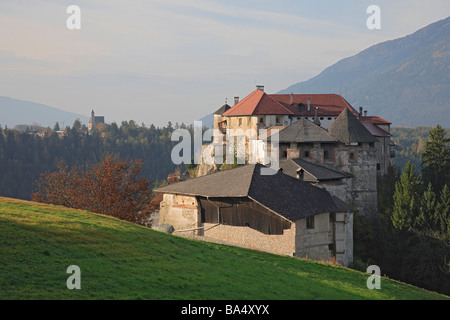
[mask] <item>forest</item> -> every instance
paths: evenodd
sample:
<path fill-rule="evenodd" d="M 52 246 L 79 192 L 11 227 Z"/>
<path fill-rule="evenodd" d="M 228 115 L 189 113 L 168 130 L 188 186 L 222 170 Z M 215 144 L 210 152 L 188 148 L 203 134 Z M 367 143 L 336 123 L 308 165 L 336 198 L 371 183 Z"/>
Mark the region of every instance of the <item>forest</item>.
<path fill-rule="evenodd" d="M 119 125 L 115 123 L 107 124 L 99 124 L 97 130 L 89 134 L 86 126 L 79 121 L 75 121 L 72 127 L 60 128 L 56 123 L 54 128 L 47 128 L 40 136 L 31 131 L 23 132 L 0 127 L 0 196 L 29 200 L 36 182 L 43 173 L 56 170 L 58 162 L 62 161 L 70 167 L 76 165 L 85 166 L 92 163 L 97 163 L 109 156 L 114 156 L 126 161 L 139 158 L 143 163 L 141 174 L 153 184 L 163 180 L 176 169 L 176 165 L 170 160 L 172 147 L 178 142 L 171 142 L 171 133 L 178 128 L 187 128 L 184 124 L 178 124 L 172 125 L 171 121 L 164 127 L 139 125 L 134 121 L 124 121 Z M 422 165 L 421 158 L 431 127 L 408 128 L 404 127 L 392 128 L 392 138 L 396 145 L 395 151 L 394 166 L 401 171 L 409 160 L 420 173 Z"/>
<path fill-rule="evenodd" d="M 426 141 L 428 140 L 431 127 L 402 127 L 400 126 L 391 128 L 392 140 L 396 145 L 394 149 L 395 151 L 395 157 L 393 160 L 393 164 L 401 171 L 409 160 L 420 173 L 422 164 L 421 154 L 424 153 Z M 450 129 L 445 129 L 446 133 L 450 135 Z"/>
<path fill-rule="evenodd" d="M 0 196 L 30 200 L 36 182 L 42 174 L 56 170 L 58 163 L 62 161 L 69 167 L 76 165 L 83 167 L 99 162 L 110 156 L 127 161 L 135 159 L 142 159 L 142 168 L 141 175 L 155 184 L 165 179 L 176 167 L 171 160 L 171 151 L 176 142 L 171 142 L 171 134 L 178 124 L 174 126 L 169 122 L 166 126 L 162 127 L 139 125 L 132 121 L 123 121 L 120 126 L 115 123 L 109 124 L 99 124 L 94 132 L 88 133 L 87 127 L 79 121 L 75 121 L 72 127 L 67 127 L 61 130 L 57 124 L 52 128 L 47 128 L 41 135 L 30 131 L 22 132 L 0 127 Z"/>
<path fill-rule="evenodd" d="M 377 180 L 378 198 L 378 215 L 372 219 L 355 214 L 354 229 L 354 268 L 364 271 L 368 265 L 378 265 L 385 276 L 450 295 L 450 140 L 447 130 L 439 126 L 429 129 L 425 140 L 423 128 L 416 129 L 421 134 L 414 137 L 400 134 L 400 140 L 405 154 L 418 155 L 411 161 L 407 161 L 402 170 L 395 166 L 391 168 L 389 173 Z M 407 129 L 410 133 L 416 130 Z"/>

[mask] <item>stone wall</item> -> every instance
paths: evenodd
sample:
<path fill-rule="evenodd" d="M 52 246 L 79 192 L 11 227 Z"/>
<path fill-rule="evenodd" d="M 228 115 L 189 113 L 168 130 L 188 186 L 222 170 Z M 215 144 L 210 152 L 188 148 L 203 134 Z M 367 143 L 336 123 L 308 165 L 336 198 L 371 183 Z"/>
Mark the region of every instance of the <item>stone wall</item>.
<path fill-rule="evenodd" d="M 352 178 L 347 180 L 347 198 L 342 200 L 346 201 L 357 209 L 361 215 L 370 216 L 377 216 L 377 181 L 376 158 L 376 148 L 368 148 L 368 144 L 364 144 L 361 146 L 348 146 L 345 148 L 341 148 L 336 151 L 337 162 L 339 165 L 337 169 L 351 174 Z"/>
<path fill-rule="evenodd" d="M 362 215 L 373 216 L 377 214 L 377 151 L 375 147 L 371 147 L 369 143 L 365 143 L 353 145 L 335 144 L 306 143 L 302 144 L 292 144 L 286 151 L 291 159 L 297 157 L 305 160 L 323 165 L 332 169 L 338 170 L 349 174 L 353 177 L 347 179 L 343 179 L 342 183 L 331 183 L 319 184 L 318 186 L 324 188 L 332 194 L 356 208 Z M 328 156 L 324 157 L 324 151 L 328 151 Z M 305 150 L 309 154 L 305 158 Z"/>
<path fill-rule="evenodd" d="M 193 229 L 199 227 L 199 223 L 201 219 L 199 207 L 196 197 L 168 194 L 164 194 L 163 199 L 160 204 L 160 209 L 159 224 L 169 224 L 173 226 L 175 230 Z M 192 233 L 197 233 L 197 231 L 192 231 Z"/>
<path fill-rule="evenodd" d="M 323 213 L 315 216 L 314 219 L 314 228 L 310 229 L 307 228 L 306 219 L 303 219 L 296 221 L 296 233 L 295 237 L 296 241 L 295 256 L 297 257 L 315 260 L 329 261 L 331 258 L 329 250 L 329 213 Z"/>
<path fill-rule="evenodd" d="M 219 225 L 212 223 L 201 223 L 200 207 L 195 197 L 169 194 L 164 194 L 160 207 L 159 224 L 171 224 L 175 230 L 175 234 L 186 235 L 196 235 L 218 240 L 256 250 L 322 261 L 329 261 L 334 255 L 338 263 L 347 267 L 353 258 L 353 218 L 351 213 L 336 213 L 331 220 L 329 212 L 315 215 L 313 228 L 307 228 L 307 219 L 301 219 L 292 224 L 290 229 L 285 229 L 282 235 L 268 235 L 248 227 L 240 226 Z"/>
<path fill-rule="evenodd" d="M 348 267 L 353 260 L 353 215 L 348 213 L 337 213 L 333 214 L 327 213 L 323 213 L 314 216 L 314 228 L 308 228 L 306 219 L 297 220 L 295 224 L 296 232 L 295 238 L 296 245 L 295 256 L 312 260 L 329 261 L 335 256 L 336 262 L 343 266 Z"/>
<path fill-rule="evenodd" d="M 213 224 L 204 223 L 205 230 L 202 234 L 204 236 L 217 239 L 231 243 L 242 245 L 251 249 L 260 250 L 278 254 L 294 256 L 295 248 L 295 224 L 292 224 L 291 229 L 285 229 L 282 235 L 268 235 L 248 227 L 221 225 L 216 226 Z"/>

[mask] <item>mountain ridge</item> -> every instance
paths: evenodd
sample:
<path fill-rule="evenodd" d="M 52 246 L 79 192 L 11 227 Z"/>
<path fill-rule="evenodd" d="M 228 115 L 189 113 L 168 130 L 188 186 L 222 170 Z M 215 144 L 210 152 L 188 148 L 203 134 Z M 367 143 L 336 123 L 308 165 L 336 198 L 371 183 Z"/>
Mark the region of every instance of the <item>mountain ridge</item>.
<path fill-rule="evenodd" d="M 43 104 L 30 101 L 22 100 L 4 96 L 0 96 L 0 112 L 1 116 L 0 121 L 0 125 L 4 127 L 7 126 L 11 128 L 17 125 L 27 125 L 38 124 L 45 127 L 53 127 L 57 121 L 62 126 L 71 126 L 76 119 L 80 119 L 82 123 L 87 124 L 89 120 L 89 116 L 84 116 L 76 113 L 60 110 L 60 109 Z"/>
<path fill-rule="evenodd" d="M 433 126 L 440 124 L 445 127 L 450 127 L 450 118 L 445 119 L 441 116 L 450 106 L 450 85 L 449 76 L 450 54 L 450 17 L 433 23 L 406 36 L 376 44 L 350 57 L 345 58 L 326 68 L 316 76 L 306 81 L 296 83 L 277 93 L 339 93 L 355 107 L 362 106 L 369 111 L 369 115 L 378 115 L 392 122 L 394 126 Z"/>

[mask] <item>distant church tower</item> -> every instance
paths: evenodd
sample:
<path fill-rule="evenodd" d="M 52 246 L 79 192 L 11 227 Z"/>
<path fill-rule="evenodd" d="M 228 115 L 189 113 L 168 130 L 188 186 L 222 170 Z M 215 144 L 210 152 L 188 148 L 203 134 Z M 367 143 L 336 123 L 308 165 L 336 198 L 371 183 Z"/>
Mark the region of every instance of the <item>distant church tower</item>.
<path fill-rule="evenodd" d="M 88 131 L 91 132 L 96 129 L 98 123 L 104 123 L 104 116 L 95 116 L 95 114 L 94 110 L 92 110 L 91 115 L 88 126 Z"/>

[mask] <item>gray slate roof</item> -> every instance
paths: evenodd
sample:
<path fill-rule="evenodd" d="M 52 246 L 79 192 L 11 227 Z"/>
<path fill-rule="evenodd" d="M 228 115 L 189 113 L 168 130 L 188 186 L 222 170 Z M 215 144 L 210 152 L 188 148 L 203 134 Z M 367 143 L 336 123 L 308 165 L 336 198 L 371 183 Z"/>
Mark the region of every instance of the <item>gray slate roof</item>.
<path fill-rule="evenodd" d="M 228 197 L 247 197 L 264 206 L 270 210 L 280 215 L 293 222 L 299 219 L 325 212 L 337 212 L 340 208 L 328 192 L 319 188 L 313 186 L 308 183 L 284 174 L 280 171 L 273 175 L 261 175 L 261 169 L 265 166 L 258 164 L 249 164 L 230 170 L 222 171 L 197 178 L 176 183 L 156 190 L 158 192 L 215 198 Z"/>
<path fill-rule="evenodd" d="M 378 141 L 370 132 L 356 117 L 347 107 L 336 119 L 333 123 L 329 126 L 328 131 L 332 136 L 342 142 L 347 144 L 351 143 L 366 142 L 376 142 Z"/>
<path fill-rule="evenodd" d="M 227 104 L 225 104 L 213 113 L 215 114 L 213 115 L 221 115 L 232 107 Z"/>
<path fill-rule="evenodd" d="M 327 130 L 301 117 L 299 120 L 289 126 L 285 128 L 279 132 L 279 142 L 284 143 L 288 143 L 293 142 L 297 143 L 308 142 L 338 142 L 335 138 L 331 137 Z"/>
<path fill-rule="evenodd" d="M 307 180 L 305 176 L 305 181 L 321 181 L 338 180 L 351 177 L 351 175 L 347 173 L 329 168 L 319 164 L 313 163 L 302 159 L 298 159 L 280 160 L 280 166 L 283 170 L 283 173 L 296 178 L 298 170 L 302 169 L 308 173 L 311 178 Z"/>
<path fill-rule="evenodd" d="M 351 212 L 352 210 L 350 206 L 342 200 L 335 196 L 332 196 L 334 200 L 334 201 L 338 208 L 337 212 Z"/>

